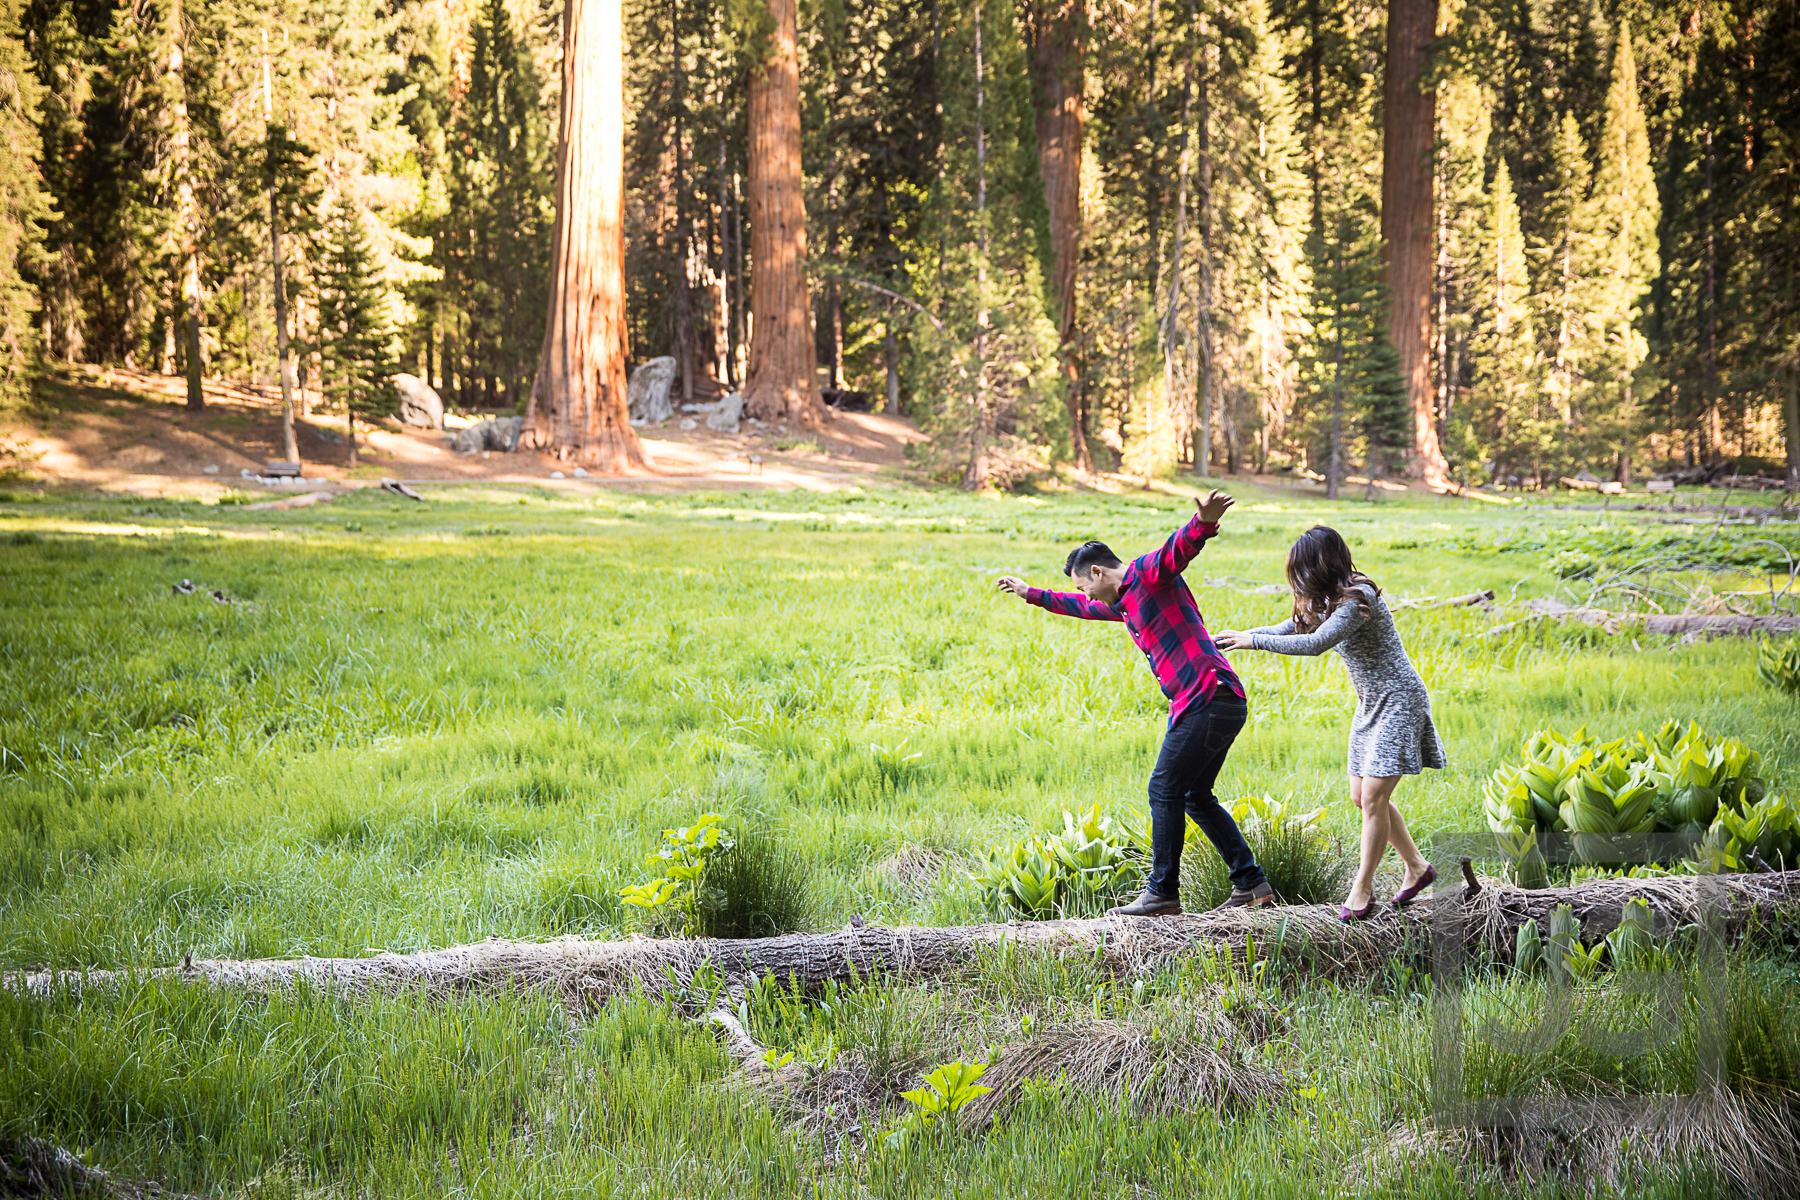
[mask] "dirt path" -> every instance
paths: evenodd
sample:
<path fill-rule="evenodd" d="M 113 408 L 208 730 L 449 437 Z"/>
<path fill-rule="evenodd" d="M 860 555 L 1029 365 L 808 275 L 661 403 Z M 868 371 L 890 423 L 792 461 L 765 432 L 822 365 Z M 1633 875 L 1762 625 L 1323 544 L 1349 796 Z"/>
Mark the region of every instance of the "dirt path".
<path fill-rule="evenodd" d="M 47 483 L 121 493 L 209 498 L 236 486 L 281 454 L 278 393 L 227 381 L 206 381 L 206 411 L 187 412 L 183 379 L 141 371 L 77 366 L 47 384 L 52 408 L 36 420 L 14 417 L 0 433 L 14 460 Z M 667 423 L 638 430 L 657 470 L 651 475 L 621 479 L 582 478 L 585 483 L 654 491 L 724 486 L 830 491 L 901 475 L 906 469 L 905 447 L 925 438 L 908 419 L 873 414 L 841 413 L 816 432 L 774 424 L 728 436 L 708 429 L 702 413 L 683 413 Z M 576 481 L 573 469 L 537 452 L 457 454 L 450 448 L 455 432 L 485 414 L 447 417 L 447 431 L 412 430 L 390 421 L 358 429 L 358 467 L 348 469 L 344 418 L 316 414 L 295 419 L 305 480 L 352 487 L 391 477 L 413 482 L 452 481 L 551 484 Z M 681 429 L 683 417 L 693 421 L 694 429 Z"/>

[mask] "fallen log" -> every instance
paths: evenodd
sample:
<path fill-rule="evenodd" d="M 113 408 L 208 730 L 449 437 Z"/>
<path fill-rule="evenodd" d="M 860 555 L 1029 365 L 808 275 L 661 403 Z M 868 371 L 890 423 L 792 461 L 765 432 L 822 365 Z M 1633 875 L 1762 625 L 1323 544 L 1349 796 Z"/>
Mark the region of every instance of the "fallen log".
<path fill-rule="evenodd" d="M 243 506 L 241 511 L 286 511 L 328 502 L 335 498 L 336 493 L 328 491 L 316 491 L 273 501 L 262 502 Z"/>
<path fill-rule="evenodd" d="M 1217 953 L 1241 961 L 1252 938 L 1264 960 L 1277 951 L 1299 971 L 1337 978 L 1367 978 L 1397 959 L 1429 962 L 1434 924 L 1441 917 L 1462 930 L 1464 952 L 1510 962 L 1518 927 L 1569 903 L 1590 942 L 1616 927 L 1624 902 L 1642 896 L 1668 927 L 1705 922 L 1708 905 L 1721 905 L 1722 929 L 1734 935 L 1754 921 L 1770 921 L 1792 908 L 1800 871 L 1722 876 L 1592 880 L 1575 887 L 1523 890 L 1491 881 L 1473 891 L 1446 869 L 1440 891 L 1401 910 L 1386 906 L 1369 921 L 1342 923 L 1331 906 L 1273 906 L 1152 919 L 1111 917 L 944 927 L 858 927 L 757 939 L 666 939 L 515 941 L 502 939 L 411 954 L 348 958 L 185 960 L 180 966 L 119 971 L 44 970 L 0 975 L 0 987 L 40 995 L 142 979 L 166 979 L 254 991 L 276 991 L 302 983 L 340 992 L 546 988 L 584 1006 L 636 988 L 682 1000 L 697 990 L 733 990 L 767 975 L 809 990 L 830 981 L 853 986 L 876 977 L 899 982 L 924 980 L 966 970 L 994 950 L 1094 955 L 1116 973 L 1138 975 L 1185 955 Z"/>
<path fill-rule="evenodd" d="M 1652 636 L 1670 636 L 1782 634 L 1800 633 L 1800 616 L 1780 614 L 1767 615 L 1713 614 L 1631 614 L 1568 604 L 1549 597 L 1525 602 L 1533 617 L 1577 621 L 1611 634 L 1640 633 Z M 1493 637 L 1508 631 L 1525 622 L 1516 621 L 1488 629 L 1482 636 Z"/>

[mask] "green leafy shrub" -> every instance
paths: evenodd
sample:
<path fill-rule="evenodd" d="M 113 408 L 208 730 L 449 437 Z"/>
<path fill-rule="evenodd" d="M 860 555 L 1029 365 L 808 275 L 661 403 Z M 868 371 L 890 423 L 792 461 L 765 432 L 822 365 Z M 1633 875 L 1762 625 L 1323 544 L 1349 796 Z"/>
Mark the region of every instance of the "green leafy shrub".
<path fill-rule="evenodd" d="M 723 817 L 717 813 L 705 813 L 692 826 L 664 830 L 664 847 L 647 857 L 648 864 L 664 873 L 646 882 L 621 888 L 620 897 L 628 904 L 644 910 L 654 923 L 667 927 L 680 920 L 680 932 L 692 936 L 701 932 L 703 910 L 717 906 L 717 900 L 709 894 L 706 878 L 708 863 L 717 852 L 730 850 L 735 843 L 723 825 Z"/>
<path fill-rule="evenodd" d="M 1141 848 L 1131 831 L 1093 807 L 1080 820 L 1065 810 L 1062 833 L 1030 836 L 1008 845 L 994 848 L 971 875 L 986 907 L 999 915 L 1043 919 L 1060 916 L 1090 915 L 1114 904 L 1119 897 L 1137 887 L 1142 878 Z"/>
<path fill-rule="evenodd" d="M 1484 814 L 1512 862 L 1513 878 L 1523 886 L 1543 886 L 1542 858 L 1532 854 L 1539 832 L 1569 832 L 1577 857 L 1594 865 L 1611 865 L 1610 835 L 1664 832 L 1714 839 L 1722 852 L 1733 833 L 1729 826 L 1715 836 L 1711 831 L 1725 811 L 1743 818 L 1765 799 L 1760 755 L 1735 739 L 1709 737 L 1693 722 L 1685 730 L 1671 720 L 1652 735 L 1642 733 L 1601 744 L 1582 727 L 1568 735 L 1539 730 L 1521 746 L 1522 762 L 1499 767 L 1484 787 Z M 1785 829 L 1786 810 L 1768 810 L 1773 829 Z"/>
<path fill-rule="evenodd" d="M 1759 647 L 1758 674 L 1767 683 L 1787 695 L 1800 695 L 1800 642 L 1791 642 L 1777 652 L 1772 643 L 1766 641 Z"/>
<path fill-rule="evenodd" d="M 880 1135 L 882 1146 L 898 1149 L 910 1139 L 934 1127 L 944 1132 L 954 1127 L 956 1115 L 969 1104 L 992 1089 L 976 1082 L 988 1069 L 986 1063 L 972 1063 L 959 1060 L 937 1067 L 923 1078 L 926 1086 L 902 1092 L 902 1096 L 914 1107 L 896 1127 Z"/>
<path fill-rule="evenodd" d="M 721 813 L 704 813 L 691 826 L 664 830 L 664 846 L 646 859 L 649 865 L 662 871 L 658 877 L 620 890 L 623 901 L 644 911 L 652 927 L 685 935 L 735 938 L 769 936 L 798 929 L 804 916 L 810 875 L 807 865 L 766 833 L 754 832 L 738 837 L 726 828 Z"/>

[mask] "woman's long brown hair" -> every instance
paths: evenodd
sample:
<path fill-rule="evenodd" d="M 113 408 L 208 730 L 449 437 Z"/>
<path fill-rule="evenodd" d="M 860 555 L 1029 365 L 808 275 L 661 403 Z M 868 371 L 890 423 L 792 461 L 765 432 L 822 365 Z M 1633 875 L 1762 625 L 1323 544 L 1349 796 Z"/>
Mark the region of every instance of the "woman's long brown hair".
<path fill-rule="evenodd" d="M 1380 594 L 1379 586 L 1356 568 L 1348 545 L 1335 530 L 1321 525 L 1309 529 L 1292 545 L 1285 570 L 1293 595 L 1293 621 L 1297 632 L 1313 632 L 1341 603 L 1354 602 L 1365 615 L 1369 608 L 1367 598 L 1354 587 L 1364 583 Z"/>

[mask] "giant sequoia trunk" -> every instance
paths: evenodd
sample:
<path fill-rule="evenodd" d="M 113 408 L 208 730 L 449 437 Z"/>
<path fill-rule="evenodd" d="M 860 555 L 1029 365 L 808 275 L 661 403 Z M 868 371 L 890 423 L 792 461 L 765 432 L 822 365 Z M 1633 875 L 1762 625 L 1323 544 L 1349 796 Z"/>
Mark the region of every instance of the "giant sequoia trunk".
<path fill-rule="evenodd" d="M 562 459 L 615 475 L 651 465 L 628 418 L 625 375 L 626 339 L 624 277 L 622 0 L 566 0 L 557 180 L 557 203 L 546 332 L 526 419 L 534 444 Z"/>
<path fill-rule="evenodd" d="M 1555 906 L 1568 903 L 1590 945 L 1617 926 L 1625 901 L 1645 898 L 1662 928 L 1704 924 L 1728 943 L 1780 914 L 1793 914 L 1800 871 L 1751 875 L 1594 880 L 1574 887 L 1525 890 L 1488 884 L 1471 895 L 1458 880 L 1402 911 L 1388 906 L 1369 921 L 1345 924 L 1329 906 L 1282 906 L 1191 914 L 1160 919 L 1116 918 L 1014 922 L 957 927 L 850 927 L 836 932 L 753 939 L 645 939 L 598 941 L 567 938 L 541 943 L 498 940 L 411 954 L 336 959 L 194 960 L 181 966 L 135 971 L 49 971 L 0 974 L 0 989 L 39 993 L 157 976 L 266 992 L 303 982 L 343 991 L 546 987 L 572 1000 L 600 1002 L 639 987 L 653 993 L 681 992 L 703 965 L 729 990 L 768 976 L 809 989 L 831 980 L 850 987 L 872 980 L 914 983 L 965 969 L 1003 945 L 1019 953 L 1096 955 L 1115 971 L 1138 973 L 1189 954 L 1224 954 L 1242 961 L 1251 938 L 1266 958 L 1272 948 L 1300 971 L 1345 979 L 1370 977 L 1399 961 L 1429 971 L 1437 933 L 1460 938 L 1460 953 L 1511 963 L 1518 929 L 1534 919 L 1545 929 Z"/>
<path fill-rule="evenodd" d="M 1059 342 L 1075 466 L 1091 471 L 1093 464 L 1086 440 L 1078 345 L 1077 279 L 1083 228 L 1080 194 L 1084 118 L 1085 56 L 1089 17 L 1088 0 L 1037 0 L 1027 6 L 1041 177 L 1048 209 L 1050 235 L 1055 257 L 1054 289 L 1057 297 Z"/>
<path fill-rule="evenodd" d="M 1448 469 L 1437 437 L 1435 400 L 1429 363 L 1430 305 L 1432 279 L 1433 145 L 1435 130 L 1435 91 L 1423 87 L 1430 46 L 1436 35 L 1438 0 L 1389 0 L 1384 93 L 1384 129 L 1381 234 L 1391 301 L 1391 335 L 1409 391 L 1413 426 L 1411 475 L 1439 483 L 1447 481 Z"/>
<path fill-rule="evenodd" d="M 807 240 L 801 157 L 802 145 L 795 0 L 767 0 L 774 26 L 769 38 L 767 59 L 751 76 L 748 103 L 751 290 L 751 323 L 748 370 L 744 393 L 746 414 L 766 420 L 784 419 L 816 424 L 824 418 L 818 387 L 807 277 Z"/>

